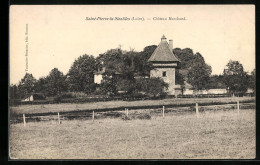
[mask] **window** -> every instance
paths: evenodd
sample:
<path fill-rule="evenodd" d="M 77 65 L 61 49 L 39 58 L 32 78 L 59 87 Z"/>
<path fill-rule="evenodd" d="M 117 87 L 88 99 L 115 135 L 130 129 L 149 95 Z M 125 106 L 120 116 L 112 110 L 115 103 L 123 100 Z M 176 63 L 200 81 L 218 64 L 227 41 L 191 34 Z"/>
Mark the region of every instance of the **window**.
<path fill-rule="evenodd" d="M 166 77 L 166 71 L 163 71 L 162 74 L 163 77 Z"/>

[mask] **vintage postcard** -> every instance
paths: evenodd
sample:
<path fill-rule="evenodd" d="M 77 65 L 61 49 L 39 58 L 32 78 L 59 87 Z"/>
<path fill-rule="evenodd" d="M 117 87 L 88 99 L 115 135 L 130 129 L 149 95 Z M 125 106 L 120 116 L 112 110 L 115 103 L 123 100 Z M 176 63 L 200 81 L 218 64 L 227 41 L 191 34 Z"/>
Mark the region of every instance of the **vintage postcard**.
<path fill-rule="evenodd" d="M 250 5 L 11 5 L 10 9 L 9 100 L 9 160 L 31 159 L 169 159 L 252 159 L 256 158 L 255 101 L 255 5 Z"/>

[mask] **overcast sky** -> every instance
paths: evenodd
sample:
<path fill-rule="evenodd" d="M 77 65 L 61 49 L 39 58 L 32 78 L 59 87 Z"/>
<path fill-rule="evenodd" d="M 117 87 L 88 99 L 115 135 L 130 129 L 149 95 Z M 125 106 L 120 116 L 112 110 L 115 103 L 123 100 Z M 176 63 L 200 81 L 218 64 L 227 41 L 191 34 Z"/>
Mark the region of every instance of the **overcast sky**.
<path fill-rule="evenodd" d="M 10 11 L 10 83 L 18 83 L 25 74 L 26 64 L 26 54 L 28 55 L 28 72 L 32 74 L 36 78 L 47 76 L 52 69 L 56 67 L 65 74 L 67 73 L 75 59 L 84 54 L 96 56 L 112 48 L 117 48 L 120 44 L 123 50 L 130 50 L 130 47 L 140 52 L 145 46 L 154 45 L 158 45 L 163 34 L 169 39 L 173 39 L 173 48 L 192 48 L 194 53 L 199 52 L 202 54 L 205 60 L 212 68 L 212 74 L 221 74 L 225 66 L 229 60 L 238 60 L 243 64 L 245 71 L 251 72 L 255 67 L 255 10 L 253 5 L 227 5 L 223 6 L 217 5 L 208 6 L 204 5 L 164 5 L 156 6 L 152 5 L 146 6 L 100 6 L 96 5 L 90 6 L 11 6 Z M 91 17 L 114 18 L 114 20 L 86 20 L 86 17 Z M 144 18 L 144 20 L 115 20 L 115 17 L 140 18 Z M 175 18 L 177 17 L 181 18 L 185 17 L 186 20 L 169 20 L 169 17 Z M 167 20 L 154 20 L 154 17 L 167 18 Z M 28 35 L 26 35 L 26 24 L 28 24 Z M 28 42 L 24 41 L 26 36 L 28 36 Z M 26 44 L 28 44 L 28 52 L 26 53 Z"/>

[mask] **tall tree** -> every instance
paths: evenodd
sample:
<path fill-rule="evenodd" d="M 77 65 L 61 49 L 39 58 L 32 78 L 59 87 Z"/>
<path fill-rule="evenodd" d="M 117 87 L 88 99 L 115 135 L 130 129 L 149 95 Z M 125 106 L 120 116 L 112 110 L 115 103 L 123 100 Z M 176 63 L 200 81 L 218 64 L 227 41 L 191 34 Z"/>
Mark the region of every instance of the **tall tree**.
<path fill-rule="evenodd" d="M 120 72 L 124 66 L 123 61 L 123 53 L 120 47 L 115 49 L 111 49 L 104 53 L 99 55 L 96 59 L 96 63 L 98 67 L 102 66 L 105 70 L 104 71 L 103 79 L 100 85 L 101 85 L 101 90 L 105 92 L 107 94 L 116 94 L 118 90 L 117 87 L 118 76 L 116 76 L 120 74 Z"/>
<path fill-rule="evenodd" d="M 176 49 L 173 49 L 173 52 L 177 57 L 180 60 L 179 67 L 180 68 L 178 72 L 176 72 L 176 82 L 182 84 L 184 84 L 184 80 L 185 81 L 189 83 L 197 90 L 207 89 L 209 84 L 210 76 L 212 71 L 210 66 L 206 64 L 204 59 L 202 55 L 199 53 L 194 54 L 192 49 L 188 48 L 182 49 L 178 48 L 174 48 Z"/>
<path fill-rule="evenodd" d="M 95 90 L 94 77 L 94 72 L 96 69 L 96 62 L 95 58 L 91 55 L 91 56 L 84 54 L 86 55 L 81 56 L 77 59 L 75 60 L 68 73 L 68 77 L 69 89 L 71 91 L 81 92 L 90 93 L 94 91 Z"/>
<path fill-rule="evenodd" d="M 176 48 L 172 50 L 174 51 L 173 52 L 181 62 L 180 61 L 179 67 L 182 69 L 190 69 L 190 68 L 192 64 L 192 60 L 193 60 L 197 57 L 195 57 L 192 49 L 188 48 L 183 49 L 181 50 L 180 48 Z"/>
<path fill-rule="evenodd" d="M 18 99 L 19 97 L 18 89 L 17 85 L 13 84 L 11 84 L 9 88 L 9 99 Z"/>
<path fill-rule="evenodd" d="M 102 65 L 105 69 L 106 74 L 109 75 L 115 74 L 115 73 L 119 71 L 120 66 L 124 65 L 122 64 L 123 58 L 122 54 L 123 54 L 122 50 L 118 48 L 119 49 L 111 49 L 104 53 L 99 55 L 96 60 L 96 65 L 100 65 L 102 62 Z"/>
<path fill-rule="evenodd" d="M 210 89 L 214 89 L 218 88 L 225 89 L 226 87 L 224 83 L 224 79 L 223 75 L 214 75 L 210 76 L 210 78 L 208 88 Z"/>
<path fill-rule="evenodd" d="M 28 97 L 30 95 L 34 92 L 34 88 L 35 86 L 36 80 L 33 76 L 32 74 L 28 73 L 26 73 L 24 77 L 24 79 L 23 77 L 19 83 L 18 88 L 19 93 L 22 99 L 23 98 Z"/>
<path fill-rule="evenodd" d="M 148 62 L 148 60 L 153 53 L 157 47 L 156 45 L 149 45 L 151 46 L 146 46 L 138 55 L 137 53 L 136 68 L 137 74 L 139 74 L 141 76 L 146 77 L 144 76 L 149 76 L 150 74 L 151 65 Z"/>
<path fill-rule="evenodd" d="M 115 79 L 113 76 L 104 75 L 100 85 L 101 87 L 101 91 L 105 92 L 104 93 L 104 94 L 113 95 L 117 93 L 117 89 Z"/>
<path fill-rule="evenodd" d="M 209 79 L 211 72 L 211 67 L 205 64 L 197 63 L 189 70 L 188 77 L 188 83 L 189 83 L 197 90 L 209 89 L 208 88 Z"/>
<path fill-rule="evenodd" d="M 196 53 L 194 56 L 194 57 L 191 62 L 185 65 L 189 65 L 188 79 L 188 83 L 189 83 L 197 90 L 199 90 L 208 89 L 209 79 L 210 81 L 210 76 L 212 71 L 211 66 L 207 65 L 204 60 L 204 59 L 200 53 Z"/>
<path fill-rule="evenodd" d="M 132 50 L 129 51 L 122 55 L 122 61 L 120 65 L 118 66 L 118 70 L 120 74 L 120 76 L 118 76 L 116 84 L 118 92 L 119 91 L 124 91 L 128 94 L 130 95 L 134 93 L 135 89 L 135 75 L 137 75 L 137 69 L 136 65 L 138 60 L 137 59 L 137 53 Z"/>
<path fill-rule="evenodd" d="M 49 74 L 46 78 L 45 82 L 45 86 L 44 90 L 45 89 L 48 96 L 55 96 L 61 94 L 61 93 L 66 91 L 67 90 L 65 82 L 66 77 L 64 76 L 62 72 L 61 72 L 56 68 L 55 68 L 51 70 Z M 41 81 L 43 81 L 42 79 Z"/>
<path fill-rule="evenodd" d="M 175 83 L 182 86 L 184 89 L 184 80 L 185 82 L 184 77 L 180 72 L 179 69 L 176 69 L 175 73 L 175 77 L 176 81 Z"/>
<path fill-rule="evenodd" d="M 247 90 L 249 86 L 248 76 L 246 72 L 245 73 L 242 64 L 239 63 L 239 61 L 234 61 L 230 60 L 226 66 L 226 69 L 224 69 L 223 74 L 224 78 L 224 82 L 229 92 L 229 93 L 236 94 L 244 94 Z"/>
<path fill-rule="evenodd" d="M 234 61 L 230 60 L 226 66 L 226 70 L 225 68 L 224 73 L 226 75 L 242 75 L 244 72 L 243 65 L 238 62 L 240 61 Z"/>
<path fill-rule="evenodd" d="M 253 89 L 254 95 L 256 91 L 255 92 L 256 86 L 256 70 L 254 69 L 251 73 L 251 74 L 249 78 L 249 88 Z"/>
<path fill-rule="evenodd" d="M 47 82 L 46 77 L 40 77 L 39 80 L 36 81 L 35 86 L 35 92 L 40 93 L 46 94 L 46 86 Z"/>

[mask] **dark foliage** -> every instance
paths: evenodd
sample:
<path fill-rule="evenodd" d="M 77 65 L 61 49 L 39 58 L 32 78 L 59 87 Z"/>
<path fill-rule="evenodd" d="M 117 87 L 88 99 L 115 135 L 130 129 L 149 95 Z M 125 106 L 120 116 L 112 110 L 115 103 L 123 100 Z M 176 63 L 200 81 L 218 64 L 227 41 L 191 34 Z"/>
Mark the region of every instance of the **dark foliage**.
<path fill-rule="evenodd" d="M 94 72 L 96 69 L 96 61 L 94 57 L 84 54 L 86 55 L 81 56 L 76 60 L 74 62 L 69 71 L 67 79 L 68 87 L 70 91 L 81 92 L 90 93 L 94 91 L 95 90 L 94 77 Z"/>
<path fill-rule="evenodd" d="M 33 94 L 35 87 L 36 79 L 34 78 L 32 74 L 26 73 L 24 77 L 24 79 L 23 77 L 19 83 L 18 88 L 18 95 L 19 95 L 21 99 L 23 99 L 30 96 L 32 94 Z"/>
<path fill-rule="evenodd" d="M 223 73 L 224 78 L 224 82 L 227 88 L 229 93 L 235 94 L 238 95 L 238 94 L 241 95 L 245 94 L 247 90 L 250 85 L 250 81 L 248 81 L 250 78 L 250 76 L 245 72 L 244 71 L 242 64 L 241 65 L 238 61 L 234 61 L 230 60 L 228 64 L 226 65 L 227 67 L 228 68 L 224 69 L 224 75 Z"/>
<path fill-rule="evenodd" d="M 186 81 L 192 85 L 195 89 L 195 90 L 199 90 L 208 89 L 209 82 L 211 73 L 211 67 L 205 63 L 203 56 L 199 53 L 194 54 L 192 49 L 188 48 L 182 49 L 178 48 L 174 48 L 173 52 L 177 57 L 180 61 L 179 66 L 180 70 L 176 72 L 176 80 L 177 84 L 183 85 L 185 80 Z"/>

